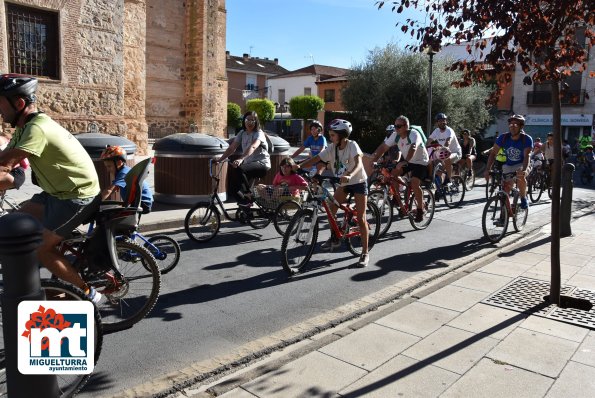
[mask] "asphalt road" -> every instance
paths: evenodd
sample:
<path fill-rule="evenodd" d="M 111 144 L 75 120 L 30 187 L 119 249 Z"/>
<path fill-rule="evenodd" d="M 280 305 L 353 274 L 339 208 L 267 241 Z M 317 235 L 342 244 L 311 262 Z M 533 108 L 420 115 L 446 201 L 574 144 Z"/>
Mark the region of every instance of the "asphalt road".
<path fill-rule="evenodd" d="M 202 361 L 235 353 L 241 346 L 381 290 L 430 269 L 446 269 L 453 261 L 473 255 L 483 248 L 495 247 L 482 240 L 481 213 L 484 203 L 484 186 L 479 186 L 467 194 L 464 206 L 458 209 L 448 209 L 442 204 L 437 207 L 435 217 L 427 230 L 415 232 L 407 220 L 396 221 L 387 235 L 371 250 L 370 267 L 363 269 L 349 267 L 357 261 L 344 247 L 333 253 L 324 253 L 317 249 L 306 271 L 297 277 L 289 279 L 279 263 L 281 240 L 272 225 L 260 231 L 237 223 L 225 223 L 218 236 L 210 242 L 202 245 L 190 241 L 182 231 L 174 231 L 169 234 L 178 240 L 183 250 L 181 261 L 175 270 L 163 277 L 159 301 L 149 316 L 131 329 L 105 336 L 101 357 L 90 382 L 80 397 L 111 396 Z M 531 207 L 527 228 L 548 223 L 550 216 L 550 202 L 542 197 L 542 202 Z M 595 190 L 575 188 L 574 197 L 576 203 L 592 203 L 595 198 Z M 320 243 L 330 235 L 325 227 L 319 238 Z"/>

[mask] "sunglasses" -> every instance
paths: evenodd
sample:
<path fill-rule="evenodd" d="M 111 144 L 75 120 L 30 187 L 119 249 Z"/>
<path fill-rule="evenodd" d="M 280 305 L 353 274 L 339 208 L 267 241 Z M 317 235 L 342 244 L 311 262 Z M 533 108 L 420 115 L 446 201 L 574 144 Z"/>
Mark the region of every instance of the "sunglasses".
<path fill-rule="evenodd" d="M 254 122 L 257 120 L 253 119 L 246 119 L 246 122 Z"/>
<path fill-rule="evenodd" d="M 394 126 L 396 128 L 400 128 L 406 126 L 402 124 L 397 125 L 396 123 Z"/>

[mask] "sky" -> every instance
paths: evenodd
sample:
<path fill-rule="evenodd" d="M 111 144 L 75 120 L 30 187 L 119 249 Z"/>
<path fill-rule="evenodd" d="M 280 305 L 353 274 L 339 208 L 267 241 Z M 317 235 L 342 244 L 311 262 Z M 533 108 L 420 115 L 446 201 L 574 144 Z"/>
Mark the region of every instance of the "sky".
<path fill-rule="evenodd" d="M 395 25 L 400 20 L 404 20 L 412 12 L 403 15 L 391 11 L 392 4 L 388 0 L 380 10 L 375 6 L 376 0 L 226 0 L 227 20 L 226 48 L 234 57 L 246 53 L 259 58 L 279 59 L 279 65 L 289 70 L 293 70 L 314 64 L 348 68 L 364 62 L 369 51 L 377 47 L 384 47 L 392 41 L 401 47 L 412 43 L 410 35 L 402 33 Z"/>

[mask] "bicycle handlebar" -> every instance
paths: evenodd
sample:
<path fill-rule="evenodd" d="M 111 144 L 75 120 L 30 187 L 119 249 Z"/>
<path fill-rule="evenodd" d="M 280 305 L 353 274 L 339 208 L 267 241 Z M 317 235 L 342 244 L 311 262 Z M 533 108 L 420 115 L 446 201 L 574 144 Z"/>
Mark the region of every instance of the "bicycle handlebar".
<path fill-rule="evenodd" d="M 217 164 L 229 162 L 229 159 L 224 159 L 223 161 L 219 162 L 218 162 L 214 159 L 209 159 L 209 176 L 213 178 L 214 177 L 213 172 L 213 164 Z"/>

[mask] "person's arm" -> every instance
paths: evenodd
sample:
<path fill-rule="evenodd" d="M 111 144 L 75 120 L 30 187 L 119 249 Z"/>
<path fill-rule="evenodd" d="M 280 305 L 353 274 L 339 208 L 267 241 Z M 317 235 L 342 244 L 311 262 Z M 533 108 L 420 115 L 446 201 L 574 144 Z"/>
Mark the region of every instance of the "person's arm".
<path fill-rule="evenodd" d="M 252 155 L 256 149 L 262 145 L 262 141 L 257 137 L 252 142 L 250 146 L 244 151 L 241 157 L 236 160 L 237 166 L 239 166 L 244 160 L 245 159 Z"/>
<path fill-rule="evenodd" d="M 371 158 L 373 162 L 377 161 L 390 147 L 384 142 L 382 142 L 371 155 L 367 155 L 367 157 Z"/>
<path fill-rule="evenodd" d="M 490 171 L 491 170 L 496 156 L 500 149 L 500 147 L 496 144 L 494 144 L 489 153 L 489 155 L 486 167 L 485 173 L 484 173 L 486 180 L 488 180 Z"/>
<path fill-rule="evenodd" d="M 358 154 L 354 157 L 354 161 L 355 165 L 354 168 L 350 171 L 345 172 L 341 177 L 341 182 L 345 183 L 349 182 L 349 181 L 353 175 L 359 172 L 363 166 L 362 160 L 362 156 Z"/>
<path fill-rule="evenodd" d="M 30 155 L 29 153 L 20 149 L 14 148 L 9 148 L 11 149 L 6 149 L 0 152 L 0 178 L 4 175 L 9 173 L 16 167 L 25 159 Z"/>
<path fill-rule="evenodd" d="M 119 187 L 115 185 L 110 185 L 110 186 L 106 188 L 101 191 L 102 200 L 106 200 L 114 193 L 119 191 Z"/>
<path fill-rule="evenodd" d="M 529 164 L 531 153 L 531 147 L 528 147 L 524 148 L 524 156 L 522 170 L 525 174 Z"/>
<path fill-rule="evenodd" d="M 239 141 L 235 141 L 235 139 L 228 147 L 225 151 L 217 160 L 217 162 L 220 162 L 228 158 L 229 156 L 235 152 L 239 144 Z"/>
<path fill-rule="evenodd" d="M 301 145 L 291 156 L 291 158 L 295 158 L 305 150 L 305 146 Z"/>
<path fill-rule="evenodd" d="M 312 158 L 307 159 L 304 161 L 298 164 L 296 164 L 297 167 L 295 168 L 308 168 L 315 164 L 316 164 L 321 161 L 321 159 L 319 155 L 317 155 Z"/>

